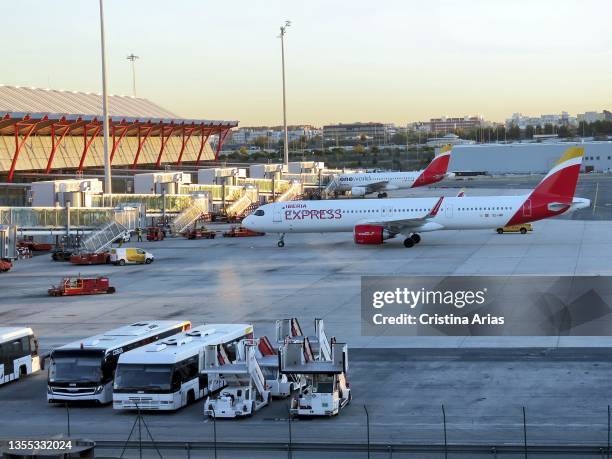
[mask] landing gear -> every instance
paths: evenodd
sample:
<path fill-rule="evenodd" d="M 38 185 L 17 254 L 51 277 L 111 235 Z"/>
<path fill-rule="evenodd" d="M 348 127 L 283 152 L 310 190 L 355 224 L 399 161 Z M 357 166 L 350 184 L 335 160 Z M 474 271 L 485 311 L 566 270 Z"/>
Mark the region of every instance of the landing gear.
<path fill-rule="evenodd" d="M 278 242 L 277 241 L 277 246 L 280 248 L 284 247 L 285 243 L 284 242 L 284 233 L 282 233 Z"/>
<path fill-rule="evenodd" d="M 421 238 L 419 234 L 415 233 L 405 239 L 403 243 L 406 248 L 410 248 L 417 244 L 421 241 Z"/>
<path fill-rule="evenodd" d="M 378 193 L 377 197 L 380 199 L 381 198 L 387 198 L 387 196 L 388 196 L 386 192 L 382 192 L 384 193 Z"/>

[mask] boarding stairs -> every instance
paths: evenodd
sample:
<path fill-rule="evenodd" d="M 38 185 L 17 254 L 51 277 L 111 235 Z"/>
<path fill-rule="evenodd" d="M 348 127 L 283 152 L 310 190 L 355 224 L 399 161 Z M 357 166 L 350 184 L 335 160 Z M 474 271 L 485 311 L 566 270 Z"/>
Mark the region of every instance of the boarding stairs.
<path fill-rule="evenodd" d="M 236 218 L 242 215 L 246 212 L 248 208 L 254 205 L 257 205 L 257 191 L 252 187 L 245 187 L 242 191 L 241 196 L 228 207 L 227 206 L 226 212 L 227 216 L 231 218 Z"/>
<path fill-rule="evenodd" d="M 114 212 L 113 218 L 96 230 L 87 235 L 81 242 L 82 251 L 89 253 L 100 253 L 106 251 L 116 239 L 130 233 L 139 227 L 139 209 L 119 209 Z"/>
<path fill-rule="evenodd" d="M 303 339 L 288 340 L 279 347 L 279 370 L 281 374 L 294 375 L 303 375 L 306 379 L 306 383 L 301 387 L 297 396 L 292 399 L 290 413 L 300 416 L 330 416 L 336 414 L 350 402 L 351 396 L 347 375 L 348 365 L 348 351 L 346 343 L 333 342 L 330 346 L 330 360 L 322 361 L 311 359 L 310 346 L 308 336 Z"/>
<path fill-rule="evenodd" d="M 333 195 L 336 191 L 338 187 L 339 183 L 339 179 L 337 175 L 334 175 L 324 189 L 323 192 L 324 195 L 327 196 Z"/>
<path fill-rule="evenodd" d="M 279 346 L 288 340 L 307 340 L 306 352 L 311 356 L 313 360 L 322 361 L 327 361 L 331 360 L 331 346 L 330 341 L 326 336 L 323 319 L 315 319 L 314 328 L 314 335 L 308 336 L 304 334 L 297 318 L 291 318 L 276 321 L 276 339 Z"/>
<path fill-rule="evenodd" d="M 292 180 L 288 189 L 276 198 L 276 202 L 283 202 L 295 200 L 301 196 L 303 191 L 303 186 L 301 182 L 297 180 Z"/>
<path fill-rule="evenodd" d="M 176 216 L 170 224 L 170 227 L 172 234 L 176 235 L 181 233 L 188 229 L 191 225 L 203 215 L 209 213 L 209 206 L 210 202 L 208 197 L 194 196 L 192 199 L 192 204 L 183 210 L 180 214 Z"/>
<path fill-rule="evenodd" d="M 212 417 L 229 418 L 252 415 L 256 411 L 265 406 L 269 403 L 270 393 L 266 380 L 257 360 L 257 343 L 253 340 L 242 340 L 236 347 L 236 361 L 230 362 L 221 345 L 210 345 L 205 347 L 205 366 L 202 372 L 210 376 L 215 375 L 224 379 L 225 386 L 219 393 L 209 396 L 204 405 L 204 414 Z"/>

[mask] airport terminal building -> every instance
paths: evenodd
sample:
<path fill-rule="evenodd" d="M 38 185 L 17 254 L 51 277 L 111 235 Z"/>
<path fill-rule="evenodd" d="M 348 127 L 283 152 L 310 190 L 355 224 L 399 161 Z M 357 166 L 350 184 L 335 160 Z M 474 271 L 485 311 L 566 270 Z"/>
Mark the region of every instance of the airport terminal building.
<path fill-rule="evenodd" d="M 564 150 L 570 146 L 583 146 L 585 150 L 582 168 L 586 172 L 606 172 L 612 170 L 612 142 L 597 142 L 593 141 L 583 143 L 569 142 L 490 144 L 469 144 L 453 146 L 451 160 L 449 166 L 449 171 L 454 172 L 462 171 L 483 172 L 490 174 L 518 174 L 545 173 L 549 171 L 562 154 Z"/>
<path fill-rule="evenodd" d="M 84 168 L 99 167 L 104 165 L 102 126 L 102 97 L 98 94 L 0 85 L 0 181 L 12 182 L 16 174 L 23 172 L 42 172 L 48 174 L 54 171 L 65 170 L 82 172 Z M 112 166 L 136 169 L 143 166 L 159 168 L 167 164 L 198 163 L 204 160 L 212 160 L 217 158 L 222 145 L 230 130 L 238 125 L 237 121 L 194 119 L 182 118 L 146 99 L 127 96 L 109 95 L 109 148 Z M 210 141 L 214 138 L 216 142 L 215 149 L 211 148 Z"/>

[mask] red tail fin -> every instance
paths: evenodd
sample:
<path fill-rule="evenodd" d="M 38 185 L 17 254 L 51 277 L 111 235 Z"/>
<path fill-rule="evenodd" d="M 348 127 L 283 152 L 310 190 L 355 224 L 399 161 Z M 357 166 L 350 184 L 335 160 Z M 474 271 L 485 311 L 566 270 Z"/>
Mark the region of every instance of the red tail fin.
<path fill-rule="evenodd" d="M 417 178 L 411 187 L 418 187 L 423 186 L 441 181 L 446 175 L 448 168 L 452 147 L 451 145 L 445 145 L 434 158 L 431 163 L 427 166 Z"/>
<path fill-rule="evenodd" d="M 570 208 L 574 197 L 584 151 L 584 147 L 569 147 L 555 165 L 531 193 L 525 202 L 508 223 L 510 225 L 534 221 L 561 214 Z"/>

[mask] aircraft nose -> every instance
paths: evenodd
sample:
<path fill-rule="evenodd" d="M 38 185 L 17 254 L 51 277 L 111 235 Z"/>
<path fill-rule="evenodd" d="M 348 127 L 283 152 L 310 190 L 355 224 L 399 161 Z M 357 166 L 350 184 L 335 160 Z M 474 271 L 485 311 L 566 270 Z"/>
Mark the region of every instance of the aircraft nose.
<path fill-rule="evenodd" d="M 247 216 L 242 222 L 242 226 L 243 226 L 248 229 L 253 230 L 253 217 L 251 216 Z"/>

